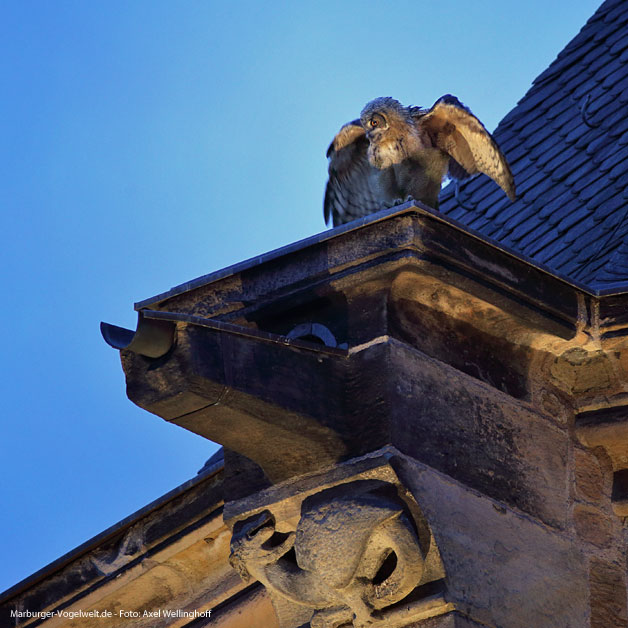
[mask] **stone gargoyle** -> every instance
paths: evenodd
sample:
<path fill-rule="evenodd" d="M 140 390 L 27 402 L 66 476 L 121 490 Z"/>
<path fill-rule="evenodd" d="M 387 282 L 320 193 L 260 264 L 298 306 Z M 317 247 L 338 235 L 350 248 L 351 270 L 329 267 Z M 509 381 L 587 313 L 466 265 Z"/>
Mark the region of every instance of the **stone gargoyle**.
<path fill-rule="evenodd" d="M 419 530 L 404 501 L 391 494 L 390 486 L 378 481 L 358 481 L 337 486 L 306 498 L 302 503 L 300 519 L 294 532 L 277 533 L 273 513 L 265 510 L 235 524 L 231 545 L 231 563 L 245 580 L 257 579 L 269 590 L 271 597 L 281 596 L 295 603 L 312 609 L 311 628 L 363 627 L 380 625 L 393 626 L 401 625 L 394 617 L 403 615 L 393 605 L 407 597 L 421 581 L 429 542 L 429 532 Z"/>

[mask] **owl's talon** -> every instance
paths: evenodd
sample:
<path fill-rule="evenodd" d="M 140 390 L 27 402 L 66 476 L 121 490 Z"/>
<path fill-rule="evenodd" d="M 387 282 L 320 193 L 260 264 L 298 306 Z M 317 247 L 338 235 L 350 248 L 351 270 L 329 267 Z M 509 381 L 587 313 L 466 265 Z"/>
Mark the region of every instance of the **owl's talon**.
<path fill-rule="evenodd" d="M 403 204 L 404 201 L 400 198 L 397 198 L 391 201 L 383 201 L 382 205 L 384 209 L 390 209 L 399 205 Z"/>

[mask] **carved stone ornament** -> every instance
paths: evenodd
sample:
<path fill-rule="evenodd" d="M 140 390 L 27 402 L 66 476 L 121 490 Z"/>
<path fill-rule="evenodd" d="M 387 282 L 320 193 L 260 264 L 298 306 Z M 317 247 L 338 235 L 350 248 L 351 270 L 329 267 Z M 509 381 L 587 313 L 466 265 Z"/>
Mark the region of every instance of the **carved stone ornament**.
<path fill-rule="evenodd" d="M 295 628 L 308 625 L 314 628 L 366 627 L 373 626 L 400 627 L 418 619 L 442 613 L 446 605 L 442 596 L 442 567 L 430 531 L 422 517 L 413 515 L 408 502 L 400 497 L 394 484 L 375 479 L 362 479 L 343 483 L 310 495 L 301 501 L 300 514 L 294 530 L 279 532 L 272 506 L 234 523 L 231 547 L 231 563 L 245 580 L 258 580 L 266 587 L 274 603 L 282 628 Z"/>

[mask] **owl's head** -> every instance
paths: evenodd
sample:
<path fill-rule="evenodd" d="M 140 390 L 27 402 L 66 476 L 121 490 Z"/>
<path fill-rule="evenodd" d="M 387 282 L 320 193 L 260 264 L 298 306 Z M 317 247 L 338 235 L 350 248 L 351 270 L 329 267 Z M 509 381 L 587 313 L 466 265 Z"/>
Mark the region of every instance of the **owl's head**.
<path fill-rule="evenodd" d="M 385 134 L 387 130 L 397 124 L 406 122 L 406 108 L 401 105 L 398 101 L 390 97 L 380 97 L 369 102 L 363 109 L 360 115 L 360 122 L 366 132 L 368 139 L 376 139 Z"/>
<path fill-rule="evenodd" d="M 368 103 L 361 112 L 360 123 L 365 130 L 369 145 L 367 152 L 369 163 L 380 170 L 401 162 L 408 157 L 408 151 L 413 143 L 413 136 L 417 133 L 408 118 L 408 110 L 395 99 L 388 97 L 380 97 Z"/>

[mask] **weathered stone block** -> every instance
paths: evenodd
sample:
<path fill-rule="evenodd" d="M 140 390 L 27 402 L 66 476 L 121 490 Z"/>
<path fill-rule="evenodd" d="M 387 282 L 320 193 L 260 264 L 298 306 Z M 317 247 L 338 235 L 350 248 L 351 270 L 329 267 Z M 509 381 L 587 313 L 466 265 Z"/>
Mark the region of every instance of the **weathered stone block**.
<path fill-rule="evenodd" d="M 574 449 L 576 499 L 597 503 L 608 501 L 612 485 L 613 472 L 611 463 L 603 448 L 597 448 L 594 453 L 578 448 Z"/>
<path fill-rule="evenodd" d="M 457 610 L 482 625 L 516 628 L 580 628 L 588 625 L 588 580 L 587 565 L 576 543 L 563 532 L 550 529 L 506 507 L 423 465 L 404 458 L 397 467 L 400 476 L 420 504 L 431 527 L 440 550 L 447 578 L 447 599 L 455 605 Z"/>
<path fill-rule="evenodd" d="M 523 403 L 479 381 L 398 342 L 392 341 L 380 351 L 388 351 L 389 394 L 386 400 L 391 412 L 391 442 L 403 452 L 469 486 L 532 515 L 553 526 L 564 527 L 567 515 L 568 489 L 568 433 Z"/>
<path fill-rule="evenodd" d="M 574 508 L 574 521 L 577 534 L 580 539 L 599 548 L 607 548 L 613 543 L 614 537 L 612 527 L 613 522 L 607 514 L 595 507 L 582 504 L 576 504 Z"/>
<path fill-rule="evenodd" d="M 456 612 L 452 612 L 438 617 L 432 618 L 411 624 L 406 628 L 494 628 L 493 626 L 489 626 L 486 624 L 480 624 Z"/>
<path fill-rule="evenodd" d="M 626 606 L 626 570 L 620 565 L 593 558 L 590 562 L 590 570 L 589 574 L 591 614 L 590 628 L 605 628 L 628 626 L 628 615 Z"/>

